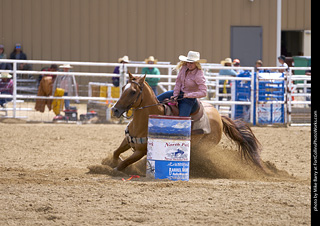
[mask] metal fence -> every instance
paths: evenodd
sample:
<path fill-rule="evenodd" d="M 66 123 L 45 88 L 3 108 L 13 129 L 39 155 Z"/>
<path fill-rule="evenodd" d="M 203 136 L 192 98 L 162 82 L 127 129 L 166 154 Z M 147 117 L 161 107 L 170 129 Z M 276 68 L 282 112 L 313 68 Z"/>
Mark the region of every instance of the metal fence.
<path fill-rule="evenodd" d="M 147 67 L 156 67 L 163 71 L 161 75 L 146 75 L 149 77 L 156 77 L 161 79 L 158 85 L 158 91 L 162 92 L 173 89 L 177 75 L 175 70 L 176 65 L 172 65 L 166 62 L 155 64 L 146 64 L 139 62 L 125 64 L 113 63 L 81 62 L 53 61 L 27 60 L 25 61 L 17 60 L 0 60 L 0 63 L 12 64 L 12 70 L 0 70 L 0 72 L 7 72 L 12 74 L 13 86 L 13 94 L 0 94 L 0 99 L 10 99 L 9 103 L 0 108 L 0 118 L 24 118 L 28 121 L 37 122 L 52 122 L 55 114 L 47 109 L 42 113 L 35 111 L 34 107 L 36 99 L 53 100 L 71 100 L 73 105 L 77 107 L 79 115 L 85 114 L 92 109 L 102 108 L 100 112 L 104 122 L 117 121 L 111 117 L 110 109 L 121 94 L 121 89 L 113 87 L 111 77 L 118 77 L 120 81 L 120 88 L 126 83 L 128 70 L 138 73 L 140 68 Z M 207 102 L 215 106 L 221 114 L 225 114 L 232 118 L 243 117 L 236 114 L 240 106 L 246 109 L 248 116 L 247 121 L 253 124 L 259 124 L 259 104 L 266 104 L 259 97 L 259 84 L 268 79 L 260 78 L 259 73 L 255 73 L 254 67 L 225 67 L 214 64 L 202 64 L 208 88 L 208 94 L 206 98 L 202 98 L 202 101 Z M 310 70 L 310 67 L 302 68 L 290 67 L 283 77 L 271 79 L 273 81 L 283 81 L 284 85 L 284 98 L 280 100 L 268 100 L 268 104 L 283 104 L 284 124 L 291 124 L 308 125 L 308 117 L 305 113 L 306 121 L 294 122 L 297 107 L 306 111 L 310 108 L 311 100 L 311 84 L 307 81 L 311 81 L 311 76 L 304 75 L 294 76 L 292 71 L 299 70 Z M 56 97 L 52 95 L 48 96 L 39 96 L 34 93 L 29 93 L 24 89 L 19 88 L 19 83 L 23 76 L 23 81 L 33 80 L 41 75 L 74 75 L 77 79 L 81 78 L 85 79 L 78 85 L 81 91 L 82 95 Z M 17 63 L 48 65 L 55 64 L 59 65 L 64 64 L 69 64 L 73 66 L 81 66 L 102 67 L 107 71 L 113 70 L 114 67 L 119 67 L 119 74 L 109 73 L 78 72 L 74 71 L 70 72 L 35 71 L 18 70 Z M 249 77 L 239 77 L 219 75 L 219 69 L 230 69 L 243 70 L 249 73 Z M 239 84 L 247 88 L 247 97 L 243 99 L 236 97 L 237 90 L 235 90 Z M 284 68 L 271 67 L 264 68 L 259 69 L 276 70 Z M 32 90 L 37 90 L 37 84 L 33 84 Z M 222 89 L 227 89 L 229 92 L 221 92 Z M 118 92 L 118 95 L 112 95 L 112 92 Z M 105 87 L 103 93 L 101 87 Z M 223 81 L 229 81 L 227 84 Z M 297 83 L 295 81 L 304 81 Z"/>
<path fill-rule="evenodd" d="M 311 70 L 311 67 L 289 67 L 288 82 L 288 121 L 291 125 L 296 126 L 303 126 L 305 125 L 310 126 L 311 124 L 311 75 L 294 75 L 293 72 L 301 70 Z"/>

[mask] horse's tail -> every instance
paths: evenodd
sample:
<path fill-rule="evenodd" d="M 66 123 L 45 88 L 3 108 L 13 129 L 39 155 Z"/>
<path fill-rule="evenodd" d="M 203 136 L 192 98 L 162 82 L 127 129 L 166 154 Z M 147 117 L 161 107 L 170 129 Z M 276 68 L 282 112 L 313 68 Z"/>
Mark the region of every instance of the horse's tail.
<path fill-rule="evenodd" d="M 250 160 L 255 164 L 261 168 L 262 168 L 260 157 L 260 152 L 261 146 L 259 142 L 248 125 L 244 122 L 241 120 L 234 120 L 234 121 L 229 118 L 225 116 L 221 116 L 221 117 L 223 124 L 223 131 L 228 138 L 235 142 L 243 157 Z"/>

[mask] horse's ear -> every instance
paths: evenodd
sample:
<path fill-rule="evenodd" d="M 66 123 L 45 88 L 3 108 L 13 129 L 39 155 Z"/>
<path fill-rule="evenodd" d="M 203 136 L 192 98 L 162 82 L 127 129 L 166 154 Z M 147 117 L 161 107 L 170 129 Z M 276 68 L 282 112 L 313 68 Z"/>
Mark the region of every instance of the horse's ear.
<path fill-rule="evenodd" d="M 146 77 L 146 73 L 145 75 L 139 78 L 139 83 L 142 84 L 144 83 Z"/>
<path fill-rule="evenodd" d="M 132 74 L 131 74 L 129 70 L 128 72 L 130 80 L 134 80 L 134 78 Z"/>

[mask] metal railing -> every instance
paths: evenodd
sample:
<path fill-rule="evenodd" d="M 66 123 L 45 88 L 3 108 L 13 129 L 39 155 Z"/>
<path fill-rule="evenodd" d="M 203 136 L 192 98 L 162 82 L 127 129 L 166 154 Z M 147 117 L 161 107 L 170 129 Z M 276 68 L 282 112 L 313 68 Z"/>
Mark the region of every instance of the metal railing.
<path fill-rule="evenodd" d="M 12 117 L 17 118 L 17 100 L 28 100 L 44 99 L 51 100 L 55 99 L 70 100 L 95 101 L 111 101 L 115 102 L 119 98 L 114 98 L 109 95 L 106 97 L 80 96 L 64 96 L 60 97 L 50 96 L 41 96 L 26 94 L 17 94 L 17 74 L 38 75 L 72 75 L 82 77 L 91 78 L 98 77 L 106 79 L 113 77 L 119 77 L 120 82 L 120 86 L 125 85 L 128 75 L 128 69 L 133 68 L 136 73 L 139 68 L 148 67 L 155 67 L 167 70 L 167 74 L 155 75 L 147 75 L 151 78 L 162 78 L 158 85 L 162 91 L 171 90 L 174 86 L 177 75 L 173 73 L 176 65 L 164 64 L 140 64 L 126 63 L 128 64 L 112 63 L 84 62 L 62 61 L 25 60 L 0 60 L 0 63 L 13 63 L 13 70 L 0 70 L 0 72 L 10 72 L 13 76 L 13 95 L 1 94 L 0 98 L 12 98 L 13 105 L 11 109 L 6 109 L 13 111 Z M 230 115 L 235 105 L 243 105 L 250 106 L 250 122 L 253 123 L 254 119 L 254 114 L 257 118 L 257 108 L 253 107 L 255 103 L 259 103 L 255 94 L 259 93 L 258 85 L 260 80 L 258 75 L 254 80 L 254 67 L 227 67 L 208 64 L 204 64 L 202 67 L 204 71 L 208 89 L 209 97 L 201 99 L 202 101 L 207 102 L 219 108 L 219 106 L 230 106 L 232 110 L 226 111 L 221 108 L 220 113 L 226 113 Z M 294 96 L 310 97 L 312 95 L 306 92 L 300 93 L 294 93 L 287 91 L 292 89 L 301 88 L 305 90 L 311 87 L 306 81 L 311 80 L 310 76 L 296 76 L 292 75 L 292 70 L 310 70 L 310 67 L 298 68 L 290 67 L 284 78 L 286 85 L 285 100 L 270 102 L 285 104 L 286 108 L 286 113 L 285 118 L 287 123 L 291 122 L 291 105 L 304 104 L 309 105 L 312 101 L 293 101 L 290 99 Z M 38 64 L 42 65 L 59 64 L 69 64 L 73 66 L 114 67 L 119 66 L 120 74 L 108 73 L 78 72 L 70 72 L 34 71 L 17 70 L 17 63 Z M 232 93 L 223 94 L 219 90 L 225 85 L 219 84 L 219 81 L 224 81 L 229 80 L 234 84 L 236 81 L 251 82 L 250 93 L 251 98 L 246 101 L 237 101 L 232 98 Z M 252 77 L 237 77 L 220 75 L 216 72 L 221 69 L 232 69 L 236 70 L 240 69 L 249 71 Z M 277 67 L 264 67 L 258 69 L 267 69 L 271 70 L 284 69 Z M 296 80 L 304 80 L 304 84 L 292 84 Z M 228 98 L 232 100 L 219 100 L 219 98 Z M 255 91 L 253 84 L 257 83 L 257 88 Z M 90 86 L 89 81 L 87 90 L 89 90 Z M 230 84 L 224 87 L 230 88 Z"/>
<path fill-rule="evenodd" d="M 311 119 L 304 122 L 303 121 L 299 123 L 294 123 L 292 119 L 293 113 L 293 106 L 305 108 L 311 105 L 311 76 L 307 75 L 294 75 L 293 73 L 294 71 L 303 70 L 311 70 L 311 67 L 291 67 L 289 68 L 288 79 L 288 105 L 287 103 L 288 109 L 288 122 L 293 126 L 310 126 L 311 124 Z M 302 98 L 302 100 L 296 100 L 296 98 Z M 302 83 L 298 82 L 302 81 Z M 294 100 L 292 99 L 295 98 Z"/>

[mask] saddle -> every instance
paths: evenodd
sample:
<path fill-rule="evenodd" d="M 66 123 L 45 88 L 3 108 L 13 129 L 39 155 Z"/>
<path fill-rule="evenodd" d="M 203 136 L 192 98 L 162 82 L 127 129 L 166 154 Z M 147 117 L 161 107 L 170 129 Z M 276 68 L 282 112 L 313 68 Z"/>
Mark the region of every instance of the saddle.
<path fill-rule="evenodd" d="M 197 98 L 197 105 L 198 107 L 196 111 L 190 115 L 192 122 L 192 129 L 191 133 L 192 135 L 197 134 L 209 134 L 211 131 L 211 129 L 208 117 L 201 102 Z M 168 103 L 164 105 L 165 111 L 165 115 L 172 116 L 179 116 L 179 109 L 177 104 Z"/>

